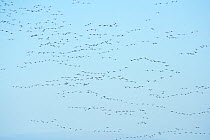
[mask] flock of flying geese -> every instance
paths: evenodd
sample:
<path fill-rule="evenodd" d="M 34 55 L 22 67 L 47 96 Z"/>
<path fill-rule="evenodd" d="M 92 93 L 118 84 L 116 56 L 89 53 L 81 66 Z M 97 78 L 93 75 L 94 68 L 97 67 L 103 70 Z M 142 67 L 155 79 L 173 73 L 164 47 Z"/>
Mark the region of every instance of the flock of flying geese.
<path fill-rule="evenodd" d="M 0 14 L 2 18 L 0 22 L 0 34 L 9 41 L 16 41 L 16 34 L 22 33 L 30 40 L 36 42 L 36 48 L 31 48 L 24 54 L 29 58 L 13 68 L 20 70 L 33 70 L 33 68 L 40 68 L 40 66 L 48 65 L 65 69 L 74 69 L 77 71 L 54 79 L 49 79 L 35 83 L 24 85 L 19 85 L 18 81 L 12 88 L 24 90 L 29 88 L 32 92 L 34 88 L 39 89 L 55 87 L 59 90 L 53 94 L 67 101 L 73 95 L 87 95 L 102 102 L 106 100 L 109 104 L 116 103 L 130 108 L 125 108 L 121 107 L 121 109 L 104 105 L 100 105 L 84 106 L 79 104 L 72 106 L 65 106 L 68 111 L 77 110 L 82 111 L 86 116 L 91 111 L 103 113 L 106 116 L 118 119 L 119 116 L 138 117 L 139 121 L 134 123 L 140 127 L 148 124 L 151 118 L 148 114 L 151 108 L 154 110 L 161 110 L 167 114 L 172 114 L 176 116 L 190 116 L 208 115 L 210 108 L 196 112 L 184 112 L 173 109 L 159 103 L 160 100 L 174 99 L 177 97 L 186 97 L 192 95 L 196 95 L 200 96 L 209 92 L 210 86 L 206 85 L 197 85 L 193 87 L 181 87 L 177 92 L 164 90 L 158 91 L 153 87 L 165 80 L 171 80 L 179 75 L 183 72 L 175 68 L 167 61 L 140 55 L 138 57 L 132 56 L 132 52 L 127 52 L 130 57 L 124 62 L 122 66 L 114 66 L 122 61 L 120 59 L 126 50 L 130 49 L 143 48 L 140 46 L 158 47 L 160 40 L 177 40 L 185 36 L 189 36 L 198 32 L 197 30 L 184 33 L 177 33 L 174 30 L 162 32 L 163 36 L 158 36 L 155 33 L 156 29 L 152 27 L 147 27 L 134 28 L 126 30 L 122 29 L 120 23 L 115 22 L 107 24 L 87 23 L 80 27 L 79 32 L 75 28 L 76 25 L 65 20 L 65 15 L 59 10 L 56 11 L 52 6 L 35 5 L 32 7 L 23 7 L 17 8 L 14 2 L 10 2 L 6 0 L 0 0 Z M 115 140 L 154 138 L 165 134 L 173 136 L 174 135 L 206 135 L 210 136 L 210 132 L 200 132 L 198 127 L 193 131 L 180 128 L 141 135 L 116 137 L 123 132 L 124 128 L 114 129 L 110 126 L 98 129 L 91 129 L 75 128 L 65 124 L 59 123 L 58 119 L 48 120 L 38 120 L 31 117 L 30 122 L 36 124 L 38 123 L 47 126 L 52 126 L 73 133 L 87 132 L 88 133 L 107 133 L 112 134 Z M 115 95 L 115 91 L 112 96 L 101 90 L 95 90 L 94 87 L 98 85 L 107 86 L 103 83 L 108 81 L 120 87 L 119 92 L 124 91 L 128 94 L 135 92 L 143 91 L 145 94 L 138 94 L 139 98 L 146 96 L 152 99 L 153 103 L 144 100 L 138 101 L 125 100 L 127 99 L 116 96 L 120 94 Z M 138 80 L 132 77 L 132 69 L 137 69 L 147 75 L 154 74 L 153 78 Z M 140 34 L 147 31 L 152 31 L 155 35 L 147 39 L 140 39 L 135 42 L 129 42 L 135 34 Z M 105 63 L 114 64 L 110 67 L 108 66 L 99 72 L 96 66 L 96 71 L 89 69 L 85 69 L 90 61 L 90 68 L 92 63 Z M 194 50 L 187 52 L 181 52 L 180 55 L 190 55 L 194 56 L 199 53 L 204 49 L 209 48 L 209 45 L 200 45 Z M 23 20 L 19 17 L 27 15 L 32 16 L 45 14 L 48 18 L 30 21 Z M 153 4 L 157 6 L 173 4 L 180 2 L 177 0 L 170 0 L 165 2 L 158 2 Z M 79 4 L 88 5 L 93 3 L 82 0 L 72 0 L 72 5 Z M 8 69 L 0 66 L 0 74 Z M 145 67 L 141 68 L 137 66 L 144 63 Z M 149 65 L 158 66 L 150 68 Z M 151 21 L 151 19 L 146 19 L 146 21 Z M 158 100 L 157 104 L 154 102 Z"/>

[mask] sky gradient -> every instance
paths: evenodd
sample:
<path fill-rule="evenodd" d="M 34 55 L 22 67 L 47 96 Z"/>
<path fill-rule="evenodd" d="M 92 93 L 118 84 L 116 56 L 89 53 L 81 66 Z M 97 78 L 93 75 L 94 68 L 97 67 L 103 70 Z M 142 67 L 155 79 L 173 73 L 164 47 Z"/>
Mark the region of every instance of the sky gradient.
<path fill-rule="evenodd" d="M 0 0 L 0 111 L 0 140 L 47 140 L 127 140 L 206 140 L 210 140 L 210 72 L 210 17 L 210 0 L 204 0 L 146 0 L 60 0 Z"/>

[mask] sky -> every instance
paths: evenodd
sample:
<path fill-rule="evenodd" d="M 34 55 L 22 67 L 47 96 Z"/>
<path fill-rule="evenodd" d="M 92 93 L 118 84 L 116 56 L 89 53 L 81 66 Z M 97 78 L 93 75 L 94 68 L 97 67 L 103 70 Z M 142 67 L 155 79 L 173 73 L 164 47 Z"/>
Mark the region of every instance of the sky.
<path fill-rule="evenodd" d="M 0 140 L 25 140 L 29 139 L 36 140 L 99 140 L 184 140 L 188 139 L 195 140 L 210 140 L 210 101 L 210 38 L 210 17 L 210 0 L 146 0 L 72 0 L 0 0 L 0 111 Z"/>

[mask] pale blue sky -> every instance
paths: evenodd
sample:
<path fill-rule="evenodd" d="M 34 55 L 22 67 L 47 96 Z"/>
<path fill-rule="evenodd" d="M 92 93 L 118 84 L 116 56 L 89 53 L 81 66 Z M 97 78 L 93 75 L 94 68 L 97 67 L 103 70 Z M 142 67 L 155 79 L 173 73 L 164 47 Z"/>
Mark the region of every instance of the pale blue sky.
<path fill-rule="evenodd" d="M 210 0 L 178 0 L 177 4 L 168 0 L 82 0 L 77 4 L 72 4 L 72 0 L 16 0 L 3 0 L 7 3 L 14 2 L 14 6 L 4 6 L 4 2 L 0 2 L 0 19 L 8 21 L 14 25 L 0 22 L 0 36 L 1 40 L 0 47 L 0 79 L 0 140 L 24 140 L 28 139 L 39 140 L 81 140 L 85 139 L 96 140 L 113 140 L 121 138 L 127 140 L 125 137 L 145 135 L 166 131 L 176 131 L 181 134 L 168 133 L 155 136 L 151 140 L 184 140 L 188 139 L 195 140 L 210 140 L 210 119 L 208 111 L 210 104 L 210 89 L 197 89 L 196 86 L 210 87 L 210 38 L 210 17 Z M 111 77 L 122 76 L 130 80 L 136 81 L 136 84 L 119 80 L 111 80 L 107 77 L 100 81 L 94 80 L 87 80 L 81 82 L 90 82 L 88 86 L 78 85 L 74 87 L 63 86 L 50 86 L 27 88 L 16 88 L 12 86 L 27 86 L 48 83 L 44 81 L 59 80 L 56 84 L 68 82 L 74 84 L 82 81 L 69 81 L 60 77 L 74 77 L 77 73 L 85 74 L 81 72 L 103 72 L 124 69 L 118 73 L 105 74 Z M 74 57 L 83 55 L 90 57 L 78 59 L 69 59 L 68 63 L 74 65 L 80 65 L 80 67 L 71 67 L 51 62 L 47 62 L 30 65 L 25 65 L 24 62 L 32 62 L 51 59 L 64 61 L 68 58 L 62 56 L 56 57 L 49 54 L 41 55 L 37 52 L 55 52 L 60 56 L 59 52 L 66 52 L 74 50 L 77 45 L 87 49 L 86 44 L 95 44 L 108 40 L 112 45 L 105 44 L 95 47 L 96 51 L 90 50 L 69 54 Z M 130 115 L 106 115 L 103 111 L 95 110 L 87 112 L 83 110 L 69 109 L 68 106 L 79 106 L 83 107 L 94 106 L 102 106 L 112 110 L 136 110 L 143 109 L 148 112 L 145 117 L 142 113 Z M 49 124 L 35 123 L 29 120 L 50 121 L 57 118 L 56 124 L 65 125 L 66 127 L 83 128 L 82 132 L 74 132 L 58 128 L 54 123 Z M 85 94 L 89 90 L 96 92 L 103 96 L 119 99 L 140 104 L 144 103 L 150 105 L 129 105 L 125 103 L 101 99 L 93 94 Z M 176 71 L 157 72 L 166 68 L 162 64 L 145 61 L 129 61 L 140 57 L 155 60 L 165 61 L 169 65 L 168 69 Z M 69 39 L 69 43 L 63 44 L 58 48 L 48 46 L 37 47 L 41 44 L 62 40 Z M 44 32 L 43 39 L 38 41 L 38 37 L 29 37 L 34 34 L 41 35 L 43 29 L 59 26 L 65 26 L 56 30 L 48 30 Z M 35 13 L 27 12 L 21 8 L 32 9 L 34 5 L 41 5 L 43 12 Z M 208 110 L 206 114 L 187 116 L 169 112 L 172 110 L 187 113 L 196 113 Z M 123 129 L 118 133 L 93 133 L 94 130 L 103 130 L 107 127 L 113 130 Z M 91 33 L 106 34 L 102 38 L 92 37 L 88 40 L 89 29 L 98 29 Z M 65 98 L 56 93 L 64 92 L 80 91 L 84 94 L 66 94 Z M 65 33 L 71 32 L 70 36 L 55 35 L 48 40 L 44 40 L 53 33 Z M 111 28 L 97 26 L 101 24 L 115 24 L 119 26 Z M 166 32 L 171 32 L 178 39 L 169 39 Z M 129 89 L 124 86 L 134 87 L 144 84 L 144 88 L 136 89 Z M 192 56 L 186 54 L 198 48 L 198 53 Z M 44 24 L 47 20 L 52 21 L 56 18 L 56 25 L 52 23 Z M 167 107 L 164 109 L 150 106 L 154 104 Z M 61 16 L 51 16 L 58 11 L 64 15 Z M 158 99 L 155 95 L 166 96 L 171 97 Z M 136 125 L 142 121 L 146 121 L 147 125 Z M 50 5 L 49 13 L 44 12 Z M 157 78 L 159 82 L 150 83 Z M 201 49 L 202 44 L 209 46 Z M 146 72 L 147 69 L 156 71 L 154 72 Z M 115 37 L 123 33 L 124 37 Z M 184 96 L 179 94 L 194 93 Z M 83 26 L 91 22 L 91 26 Z M 16 66 L 26 66 L 24 69 Z M 174 93 L 181 95 L 173 97 Z M 201 135 L 191 133 L 206 133 Z M 10 11 L 17 9 L 17 13 Z M 6 30 L 14 34 L 5 33 Z M 141 119 L 148 116 L 148 120 Z M 180 88 L 189 88 L 184 91 Z M 163 90 L 167 93 L 161 95 Z M 75 35 L 80 40 L 75 40 Z M 164 4 L 154 5 L 160 2 Z M 11 13 L 11 17 L 5 16 Z M 140 31 L 130 32 L 136 29 Z M 28 56 L 31 51 L 35 52 Z M 91 4 L 80 4 L 83 2 Z M 161 81 L 160 77 L 165 77 Z"/>

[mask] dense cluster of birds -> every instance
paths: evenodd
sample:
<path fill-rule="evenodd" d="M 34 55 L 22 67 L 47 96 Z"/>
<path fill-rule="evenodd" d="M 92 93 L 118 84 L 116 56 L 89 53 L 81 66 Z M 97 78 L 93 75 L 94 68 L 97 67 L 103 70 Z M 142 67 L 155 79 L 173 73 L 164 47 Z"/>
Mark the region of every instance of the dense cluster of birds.
<path fill-rule="evenodd" d="M 42 69 L 47 71 L 47 74 L 41 76 L 44 80 L 33 81 L 33 78 L 28 81 L 23 80 L 10 83 L 11 87 L 16 91 L 27 91 L 27 94 L 32 94 L 37 90 L 42 93 L 49 92 L 54 94 L 46 95 L 55 97 L 58 101 L 66 107 L 61 109 L 74 113 L 66 114 L 69 120 L 58 121 L 60 116 L 53 116 L 57 119 L 41 119 L 42 113 L 39 118 L 29 118 L 31 125 L 42 125 L 47 128 L 52 127 L 68 133 L 94 133 L 111 135 L 116 140 L 154 138 L 169 135 L 172 137 L 175 135 L 199 135 L 210 136 L 210 132 L 202 131 L 197 125 L 195 130 L 188 129 L 187 127 L 170 129 L 147 133 L 142 131 L 145 127 L 154 128 L 153 124 L 157 115 L 161 112 L 167 117 L 172 115 L 172 118 L 181 117 L 188 118 L 208 116 L 210 112 L 210 108 L 205 106 L 198 110 L 182 110 L 169 104 L 180 98 L 188 99 L 192 96 L 200 97 L 208 94 L 210 90 L 210 85 L 201 83 L 194 86 L 174 86 L 171 90 L 169 85 L 184 75 L 184 68 L 178 67 L 165 57 L 156 57 L 152 55 L 159 49 L 163 49 L 162 46 L 164 39 L 168 42 L 181 39 L 183 40 L 196 34 L 199 30 L 193 30 L 181 33 L 180 31 L 173 30 L 166 30 L 162 31 L 148 23 L 148 26 L 128 27 L 125 29 L 121 23 L 115 21 L 107 23 L 87 22 L 80 25 L 65 19 L 66 14 L 50 5 L 43 5 L 41 4 L 23 7 L 16 6 L 16 2 L 10 2 L 6 0 L 0 0 L 0 16 L 2 17 L 0 23 L 0 35 L 3 40 L 16 44 L 21 40 L 20 36 L 24 39 L 28 40 L 34 44 L 23 50 L 24 60 L 19 61 L 10 68 L 6 68 L 1 63 L 0 73 L 8 71 L 12 69 L 17 72 L 27 72 L 36 77 L 40 75 L 37 69 Z M 91 113 L 98 114 L 98 117 L 103 116 L 106 122 L 111 122 L 109 126 L 93 128 L 92 126 L 84 128 L 80 125 L 79 127 L 71 126 L 71 117 L 76 112 L 81 113 L 88 118 Z M 203 53 L 202 50 L 208 49 L 210 45 L 201 45 L 190 51 L 184 50 L 174 57 L 188 57 L 188 55 L 194 56 L 199 53 Z M 167 0 L 153 3 L 155 6 L 176 4 L 181 1 L 176 0 Z M 71 5 L 93 5 L 92 1 L 76 0 L 72 0 Z M 150 23 L 153 18 L 148 18 L 143 20 Z M 133 128 L 134 132 L 142 130 L 135 134 L 128 128 Z M 48 73 L 53 75 L 55 78 L 47 77 Z M 78 124 L 82 118 L 78 117 Z M 155 14 L 162 14 L 159 11 Z M 91 122 L 98 123 L 100 127 L 100 122 Z M 150 36 L 144 35 L 146 33 Z"/>

